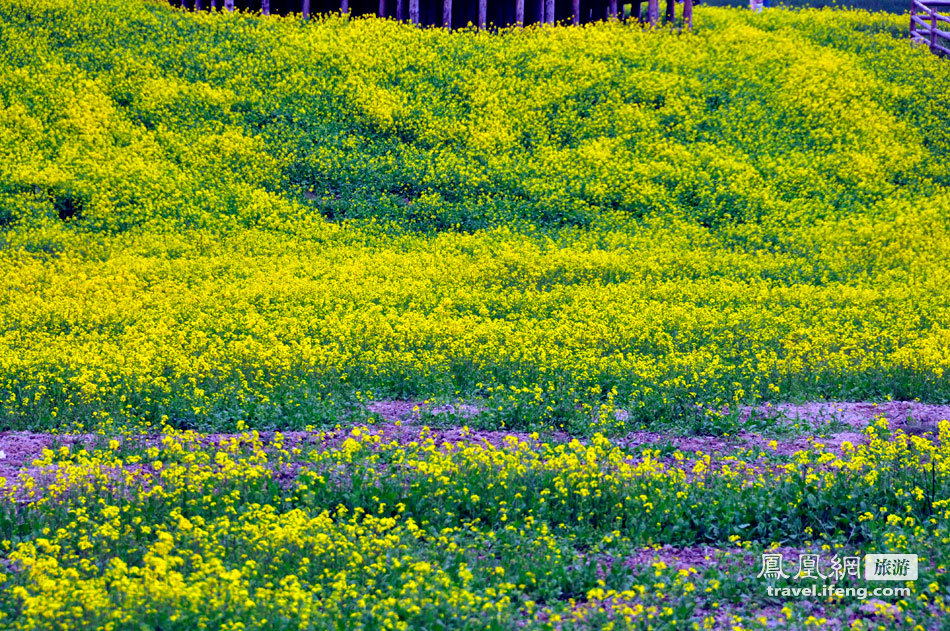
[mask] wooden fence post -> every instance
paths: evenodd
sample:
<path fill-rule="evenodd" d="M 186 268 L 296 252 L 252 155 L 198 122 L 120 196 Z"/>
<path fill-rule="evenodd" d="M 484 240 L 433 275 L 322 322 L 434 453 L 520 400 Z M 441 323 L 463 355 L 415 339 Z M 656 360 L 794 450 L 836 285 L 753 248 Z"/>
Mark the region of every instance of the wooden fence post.
<path fill-rule="evenodd" d="M 234 0 L 224 0 L 224 5 L 225 9 L 229 12 L 234 12 L 235 8 L 234 4 Z"/>
<path fill-rule="evenodd" d="M 262 15 L 269 15 L 270 11 L 270 0 L 261 0 L 261 11 Z"/>
<path fill-rule="evenodd" d="M 524 0 L 516 0 L 515 13 L 515 21 L 516 25 L 520 26 L 524 26 L 524 20 L 525 4 Z"/>
<path fill-rule="evenodd" d="M 405 8 L 404 4 L 405 0 L 396 0 L 396 20 L 402 22 L 405 18 Z"/>
<path fill-rule="evenodd" d="M 936 54 L 937 51 L 935 47 L 936 43 L 937 19 L 937 15 L 935 7 L 930 7 L 930 40 L 929 44 L 931 52 Z"/>
<path fill-rule="evenodd" d="M 349 13 L 349 0 L 341 0 L 341 13 L 345 15 Z"/>
<path fill-rule="evenodd" d="M 301 12 L 304 19 L 308 19 L 310 14 L 310 0 L 302 0 Z"/>
<path fill-rule="evenodd" d="M 443 13 L 442 18 L 443 28 L 451 30 L 452 12 L 452 0 L 443 0 Z"/>
<path fill-rule="evenodd" d="M 693 4 L 693 0 L 683 0 L 683 13 L 684 27 L 691 30 L 692 24 Z"/>
<path fill-rule="evenodd" d="M 912 0 L 911 5 L 910 20 L 910 24 L 909 33 L 912 42 L 914 39 L 914 35 L 916 31 L 916 24 L 915 19 L 917 8 L 916 3 Z"/>
<path fill-rule="evenodd" d="M 420 25 L 420 13 L 419 0 L 409 0 L 409 18 L 410 22 L 414 25 Z"/>
<path fill-rule="evenodd" d="M 649 0 L 648 5 L 648 21 L 651 26 L 655 26 L 659 19 L 659 0 Z"/>
<path fill-rule="evenodd" d="M 618 4 L 617 0 L 609 0 L 608 9 L 608 17 L 615 20 L 618 16 Z"/>
<path fill-rule="evenodd" d="M 555 11 L 555 0 L 545 0 L 545 19 L 546 23 L 550 25 L 554 25 L 556 20 Z"/>
<path fill-rule="evenodd" d="M 580 25 L 580 0 L 572 0 L 572 9 L 573 25 Z"/>
<path fill-rule="evenodd" d="M 478 29 L 485 29 L 487 26 L 487 0 L 479 0 L 478 7 Z"/>
<path fill-rule="evenodd" d="M 386 17 L 386 0 L 379 0 L 379 2 L 378 17 L 382 18 Z"/>

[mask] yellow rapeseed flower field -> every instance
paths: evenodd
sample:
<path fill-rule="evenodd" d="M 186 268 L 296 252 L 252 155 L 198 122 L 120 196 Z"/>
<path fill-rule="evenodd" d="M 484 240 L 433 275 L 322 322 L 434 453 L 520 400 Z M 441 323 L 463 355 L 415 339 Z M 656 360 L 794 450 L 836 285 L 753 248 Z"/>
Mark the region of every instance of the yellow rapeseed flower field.
<path fill-rule="evenodd" d="M 761 601 L 753 571 L 737 572 L 734 563 L 751 566 L 752 551 L 775 552 L 779 542 L 851 531 L 848 540 L 819 548 L 827 553 L 848 554 L 858 544 L 879 551 L 920 553 L 933 580 L 893 606 L 909 628 L 945 617 L 948 501 L 919 488 L 922 457 L 931 462 L 945 499 L 950 423 L 942 422 L 938 438 L 892 433 L 883 419 L 866 430 L 865 442 L 840 453 L 818 447 L 796 453 L 792 463 L 767 462 L 752 452 L 728 455 L 713 464 L 708 455 L 648 452 L 636 461 L 599 433 L 588 443 L 540 443 L 537 436 L 509 436 L 496 445 L 436 440 L 424 429 L 409 441 L 373 427 L 310 435 L 317 443 L 277 434 L 265 441 L 256 430 L 212 443 L 194 432 L 173 432 L 150 446 L 132 440 L 105 449 L 64 446 L 34 461 L 36 474 L 23 474 L 5 492 L 0 524 L 30 526 L 32 538 L 3 542 L 4 566 L 0 568 L 0 624 L 15 629 L 158 628 L 284 629 L 551 628 L 680 628 L 688 621 L 715 624 L 717 609 L 742 628 L 800 628 L 816 605 L 784 609 L 778 617 L 753 616 Z M 625 556 L 637 550 L 659 555 L 662 545 L 727 542 L 729 553 L 706 548 L 706 561 L 683 568 L 657 559 L 643 568 L 624 565 Z M 739 594 L 753 607 L 735 608 Z M 873 509 L 852 524 L 859 508 Z"/>
<path fill-rule="evenodd" d="M 0 71 L 0 267 L 0 418 L 6 427 L 90 427 L 113 421 L 131 426 L 228 427 L 243 419 L 290 427 L 332 417 L 370 397 L 482 398 L 512 421 L 554 423 L 577 409 L 611 400 L 635 412 L 633 419 L 678 418 L 693 402 L 720 405 L 801 397 L 946 399 L 950 345 L 948 297 L 947 65 L 902 41 L 899 18 L 856 12 L 772 12 L 767 15 L 703 8 L 692 33 L 647 32 L 616 22 L 575 29 L 534 28 L 497 33 L 415 30 L 390 21 L 191 14 L 150 3 L 14 0 L 3 5 L 4 53 Z"/>
<path fill-rule="evenodd" d="M 0 17 L 0 630 L 110 630 L 725 629 L 936 629 L 946 625 L 950 589 L 950 423 L 877 416 L 862 428 L 753 414 L 775 401 L 918 399 L 903 410 L 941 410 L 950 392 L 950 64 L 907 43 L 905 17 L 853 11 L 696 9 L 694 30 L 650 29 L 631 22 L 490 31 L 418 29 L 389 20 L 184 11 L 153 0 L 3 0 Z M 866 584 L 850 563 L 873 554 L 918 554 L 919 579 Z M 776 597 L 820 569 L 834 590 L 808 600 Z"/>

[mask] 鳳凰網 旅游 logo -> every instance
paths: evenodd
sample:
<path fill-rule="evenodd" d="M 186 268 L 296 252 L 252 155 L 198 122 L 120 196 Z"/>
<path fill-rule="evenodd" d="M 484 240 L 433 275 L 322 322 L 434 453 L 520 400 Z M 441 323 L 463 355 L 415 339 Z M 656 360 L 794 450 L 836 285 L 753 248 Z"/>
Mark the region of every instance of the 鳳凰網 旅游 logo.
<path fill-rule="evenodd" d="M 826 598 L 832 596 L 861 599 L 894 597 L 901 598 L 912 595 L 912 588 L 905 583 L 918 580 L 918 554 L 873 554 L 846 556 L 811 553 L 799 553 L 796 560 L 787 560 L 783 552 L 766 552 L 761 555 L 761 567 L 756 577 L 769 580 L 766 591 L 769 596 L 788 598 Z M 880 585 L 884 582 L 900 582 L 905 584 Z"/>

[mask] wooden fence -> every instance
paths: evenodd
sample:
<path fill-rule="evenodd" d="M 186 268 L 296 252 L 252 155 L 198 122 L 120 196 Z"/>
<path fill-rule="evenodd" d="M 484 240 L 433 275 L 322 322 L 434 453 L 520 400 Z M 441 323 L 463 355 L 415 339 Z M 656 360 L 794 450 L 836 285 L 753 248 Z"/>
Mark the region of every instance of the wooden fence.
<path fill-rule="evenodd" d="M 259 11 L 265 15 L 272 13 L 286 14 L 299 13 L 306 17 L 316 13 L 340 12 L 353 15 L 375 15 L 413 23 L 420 26 L 440 26 L 450 29 L 474 25 L 480 28 L 518 26 L 538 23 L 552 25 L 559 23 L 581 24 L 599 20 L 615 18 L 622 19 L 628 18 L 656 26 L 661 19 L 660 0 L 647 0 L 646 12 L 641 12 L 640 0 L 634 0 L 628 13 L 624 11 L 624 0 L 169 0 L 173 4 L 196 10 L 236 10 Z M 691 27 L 693 7 L 697 0 L 661 0 L 665 2 L 664 23 L 673 23 L 675 19 L 675 2 L 683 3 L 682 22 L 686 28 Z"/>
<path fill-rule="evenodd" d="M 933 53 L 945 56 L 950 56 L 950 0 L 912 0 L 910 35 L 912 42 L 927 45 Z M 943 15 L 938 11 L 944 10 Z"/>

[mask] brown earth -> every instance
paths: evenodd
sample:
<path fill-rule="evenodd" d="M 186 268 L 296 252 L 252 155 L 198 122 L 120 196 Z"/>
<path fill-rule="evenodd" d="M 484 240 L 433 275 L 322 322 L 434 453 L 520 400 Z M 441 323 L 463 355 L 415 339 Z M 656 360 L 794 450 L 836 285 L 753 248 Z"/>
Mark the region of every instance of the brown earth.
<path fill-rule="evenodd" d="M 939 420 L 950 420 L 950 405 L 923 404 L 915 401 L 894 401 L 882 403 L 844 402 L 763 405 L 741 409 L 742 417 L 748 419 L 754 415 L 781 423 L 797 423 L 815 430 L 813 434 L 776 441 L 773 448 L 770 439 L 754 431 L 742 431 L 730 437 L 680 436 L 639 430 L 613 439 L 613 443 L 626 448 L 668 444 L 686 453 L 722 453 L 755 447 L 787 455 L 812 447 L 816 443 L 837 451 L 845 440 L 857 444 L 867 440 L 861 431 L 881 416 L 889 420 L 891 429 L 913 434 L 936 433 Z M 370 426 L 374 432 L 381 432 L 385 441 L 411 442 L 419 440 L 423 413 L 456 415 L 462 420 L 476 416 L 481 409 L 469 404 L 432 406 L 416 401 L 373 401 L 367 407 L 367 411 L 382 418 L 386 422 Z M 20 431 L 0 433 L 0 478 L 15 479 L 19 473 L 31 467 L 33 461 L 42 457 L 43 450 L 64 445 L 82 445 L 88 448 L 96 444 L 96 437 L 90 434 L 65 435 Z M 466 442 L 499 446 L 510 438 L 535 444 L 536 440 L 526 433 L 458 428 L 430 429 L 426 435 L 438 444 L 449 442 Z M 304 442 L 322 442 L 328 446 L 341 443 L 348 434 L 348 430 L 324 432 L 321 440 L 317 434 L 305 432 L 283 432 L 284 446 L 291 447 Z M 216 433 L 202 436 L 202 440 L 213 445 L 240 435 Z M 819 430 L 830 427 L 847 427 L 818 438 Z M 568 442 L 572 437 L 564 432 L 551 437 L 556 442 Z M 265 444 L 273 440 L 273 432 L 260 434 Z"/>

